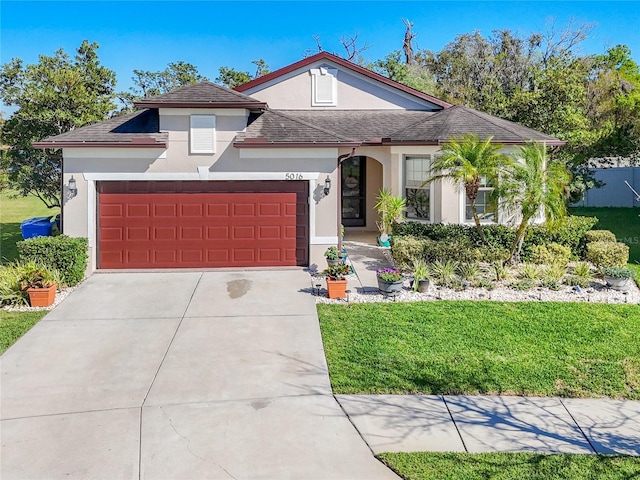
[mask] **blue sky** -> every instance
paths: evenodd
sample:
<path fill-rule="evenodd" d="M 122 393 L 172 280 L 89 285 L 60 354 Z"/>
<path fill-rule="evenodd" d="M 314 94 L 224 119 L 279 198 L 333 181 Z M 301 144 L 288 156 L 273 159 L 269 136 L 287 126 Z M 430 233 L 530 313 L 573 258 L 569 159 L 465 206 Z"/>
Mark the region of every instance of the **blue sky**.
<path fill-rule="evenodd" d="M 402 17 L 414 22 L 415 46 L 420 49 L 440 50 L 457 35 L 478 30 L 487 35 L 494 29 L 510 29 L 523 35 L 544 30 L 549 19 L 554 19 L 559 28 L 571 21 L 597 23 L 590 39 L 582 44 L 582 53 L 601 53 L 620 42 L 629 46 L 636 61 L 640 61 L 640 2 L 636 1 L 541 1 L 537 2 L 517 1 L 325 1 L 321 2 L 289 1 L 124 1 L 15 1 L 1 0 L 0 4 L 1 40 L 0 61 L 4 63 L 17 56 L 27 63 L 36 62 L 39 54 L 50 55 L 61 47 L 71 54 L 84 38 L 100 43 L 99 56 L 102 64 L 116 71 L 119 91 L 131 86 L 132 69 L 163 70 L 169 62 L 182 60 L 196 65 L 202 74 L 214 80 L 223 65 L 253 72 L 252 60 L 263 58 L 273 71 L 302 58 L 306 51 L 317 51 L 313 36 L 318 34 L 324 50 L 341 54 L 340 37 L 359 33 L 360 44 L 368 43 L 372 48 L 362 53 L 367 60 L 374 60 L 402 47 L 404 28 Z"/>

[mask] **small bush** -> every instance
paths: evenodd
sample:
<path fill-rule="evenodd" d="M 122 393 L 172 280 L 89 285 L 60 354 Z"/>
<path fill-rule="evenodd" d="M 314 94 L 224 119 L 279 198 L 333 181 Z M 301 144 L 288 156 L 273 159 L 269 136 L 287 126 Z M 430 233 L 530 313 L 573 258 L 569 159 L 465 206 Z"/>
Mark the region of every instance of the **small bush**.
<path fill-rule="evenodd" d="M 473 262 L 469 263 L 461 263 L 458 267 L 457 271 L 461 278 L 466 281 L 471 281 L 475 280 L 478 276 L 480 271 L 479 266 L 477 262 Z"/>
<path fill-rule="evenodd" d="M 569 247 L 574 255 L 578 257 L 583 257 L 586 243 L 585 235 L 587 231 L 591 230 L 598 222 L 597 217 L 567 216 L 561 222 L 555 229 L 545 228 L 550 241 Z"/>
<path fill-rule="evenodd" d="M 531 263 L 526 263 L 522 265 L 520 272 L 521 279 L 536 280 L 540 277 L 540 273 L 538 265 Z"/>
<path fill-rule="evenodd" d="M 470 263 L 477 262 L 480 254 L 478 249 L 474 247 L 468 239 L 461 238 L 450 240 L 428 241 L 425 244 L 423 254 L 426 261 L 431 263 L 439 260 L 444 261 L 454 259 L 459 262 Z"/>
<path fill-rule="evenodd" d="M 432 277 L 436 282 L 445 286 L 448 286 L 454 283 L 457 278 L 456 271 L 458 267 L 458 262 L 451 260 L 437 260 L 432 264 L 430 268 L 432 275 Z"/>
<path fill-rule="evenodd" d="M 612 242 L 614 243 L 618 241 L 614 233 L 608 230 L 592 230 L 585 233 L 585 241 L 588 243 L 596 242 L 600 241 L 605 242 Z"/>
<path fill-rule="evenodd" d="M 536 286 L 538 284 L 531 279 L 527 278 L 523 278 L 510 284 L 510 288 L 520 291 L 526 291 L 530 290 Z"/>
<path fill-rule="evenodd" d="M 511 276 L 509 268 L 502 262 L 498 261 L 491 264 L 491 271 L 493 274 L 496 281 L 506 280 Z"/>
<path fill-rule="evenodd" d="M 391 249 L 393 257 L 397 265 L 404 269 L 409 269 L 416 260 L 424 259 L 425 257 L 424 251 L 428 243 L 432 242 L 431 240 L 418 238 L 414 236 L 404 236 L 400 237 L 394 237 Z"/>
<path fill-rule="evenodd" d="M 84 277 L 88 259 L 87 248 L 88 243 L 86 238 L 74 238 L 63 235 L 53 237 L 36 237 L 21 241 L 17 243 L 17 248 L 19 253 L 20 259 L 25 261 L 32 260 L 50 267 L 58 271 L 60 274 L 62 284 L 72 286 L 78 284 Z"/>
<path fill-rule="evenodd" d="M 595 265 L 599 267 L 623 267 L 628 263 L 629 255 L 629 248 L 626 244 L 619 242 L 614 243 L 601 241 L 597 242 L 592 242 L 587 244 L 586 253 L 586 258 Z"/>
<path fill-rule="evenodd" d="M 633 271 L 627 268 L 621 267 L 605 267 L 600 270 L 603 276 L 612 278 L 617 279 L 630 279 L 633 275 Z"/>
<path fill-rule="evenodd" d="M 537 264 L 542 264 L 546 265 L 557 264 L 565 266 L 568 264 L 571 253 L 570 248 L 556 243 L 550 243 L 547 245 L 537 245 L 531 248 L 530 261 Z"/>

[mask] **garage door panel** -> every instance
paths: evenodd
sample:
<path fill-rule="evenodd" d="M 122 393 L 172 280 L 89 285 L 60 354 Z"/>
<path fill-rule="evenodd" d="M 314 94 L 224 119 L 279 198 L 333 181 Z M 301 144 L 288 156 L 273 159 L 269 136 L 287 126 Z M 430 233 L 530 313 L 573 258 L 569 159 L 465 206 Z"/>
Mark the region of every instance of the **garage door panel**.
<path fill-rule="evenodd" d="M 306 265 L 308 260 L 308 229 L 307 182 L 100 182 L 98 186 L 99 196 L 99 268 L 182 268 L 248 266 Z"/>

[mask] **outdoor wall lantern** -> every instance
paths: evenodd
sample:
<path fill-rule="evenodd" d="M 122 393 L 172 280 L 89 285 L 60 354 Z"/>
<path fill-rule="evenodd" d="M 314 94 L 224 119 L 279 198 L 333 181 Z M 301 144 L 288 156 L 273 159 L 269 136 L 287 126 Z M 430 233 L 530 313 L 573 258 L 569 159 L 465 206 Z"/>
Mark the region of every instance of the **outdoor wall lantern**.
<path fill-rule="evenodd" d="M 68 183 L 68 190 L 71 197 L 75 197 L 77 195 L 78 191 L 77 185 L 76 181 L 72 175 Z"/>
<path fill-rule="evenodd" d="M 324 182 L 324 195 L 327 196 L 329 195 L 331 187 L 331 181 L 329 177 L 330 176 L 327 176 Z"/>

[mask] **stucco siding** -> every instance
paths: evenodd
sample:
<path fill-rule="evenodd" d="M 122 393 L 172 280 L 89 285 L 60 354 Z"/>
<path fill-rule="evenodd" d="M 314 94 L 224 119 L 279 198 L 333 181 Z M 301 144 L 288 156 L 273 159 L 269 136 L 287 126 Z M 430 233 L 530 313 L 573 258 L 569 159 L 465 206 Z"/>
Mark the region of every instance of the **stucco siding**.
<path fill-rule="evenodd" d="M 270 108 L 281 109 L 391 109 L 428 110 L 434 109 L 434 105 L 407 94 L 378 83 L 324 60 L 292 72 L 274 81 L 253 88 L 243 92 L 259 100 L 267 103 Z M 312 80 L 310 70 L 325 64 L 338 70 L 337 77 L 337 105 L 332 107 L 312 107 Z"/>

